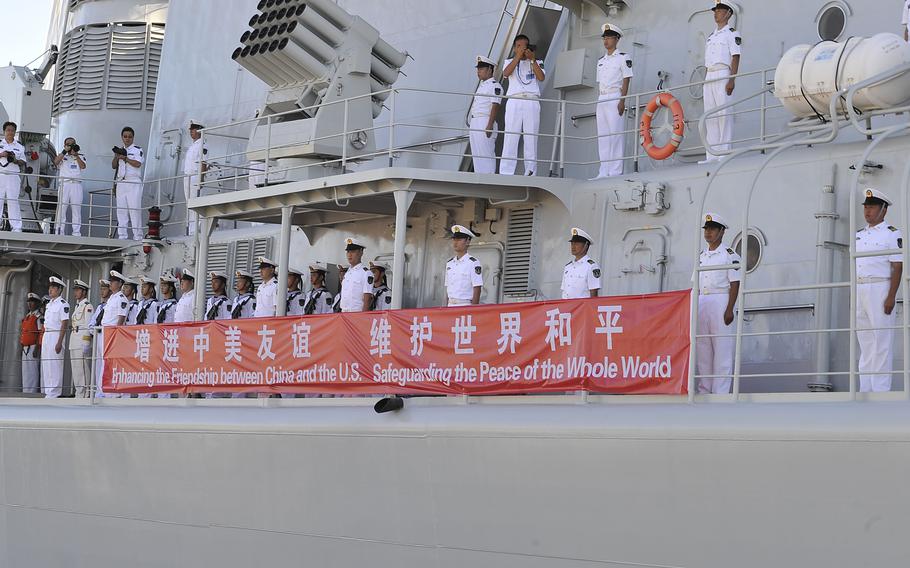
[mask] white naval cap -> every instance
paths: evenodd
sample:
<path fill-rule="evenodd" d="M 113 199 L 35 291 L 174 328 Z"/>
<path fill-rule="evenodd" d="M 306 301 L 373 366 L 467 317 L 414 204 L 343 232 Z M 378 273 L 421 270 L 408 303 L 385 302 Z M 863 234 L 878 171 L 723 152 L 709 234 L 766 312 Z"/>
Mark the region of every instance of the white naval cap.
<path fill-rule="evenodd" d="M 138 278 L 134 276 L 124 276 L 123 280 L 124 284 L 130 284 L 134 286 L 138 286 L 139 282 Z"/>
<path fill-rule="evenodd" d="M 570 232 L 571 236 L 569 242 L 579 242 L 583 240 L 589 243 L 593 243 L 593 238 L 587 232 L 582 229 L 577 227 L 573 227 Z"/>
<path fill-rule="evenodd" d="M 704 215 L 704 219 L 703 228 L 704 228 L 710 223 L 722 226 L 724 229 L 728 229 L 729 225 L 727 221 L 721 216 L 713 212 L 709 212 Z"/>
<path fill-rule="evenodd" d="M 195 275 L 190 269 L 186 268 L 183 270 L 180 278 L 181 280 L 186 279 L 191 280 L 195 280 Z"/>
<path fill-rule="evenodd" d="M 76 279 L 73 284 L 75 289 L 76 288 L 81 288 L 87 290 L 89 289 L 89 285 L 80 279 Z"/>
<path fill-rule="evenodd" d="M 863 205 L 867 204 L 874 205 L 879 204 L 879 201 L 884 202 L 885 205 L 890 206 L 893 204 L 891 198 L 883 192 L 874 188 L 866 188 L 864 192 L 864 198 Z"/>
<path fill-rule="evenodd" d="M 471 231 L 467 228 L 462 225 L 456 225 L 451 226 L 452 237 L 453 239 L 460 238 L 474 238 L 477 236 Z"/>
<path fill-rule="evenodd" d="M 267 257 L 263 256 L 257 256 L 256 261 L 260 266 L 264 265 L 268 265 L 277 268 L 279 263 Z"/>
<path fill-rule="evenodd" d="M 734 10 L 733 6 L 721 0 L 713 0 L 710 10 L 715 10 L 719 8 L 725 8 L 731 11 L 735 11 Z"/>
<path fill-rule="evenodd" d="M 206 128 L 199 121 L 194 119 L 190 119 L 188 122 L 188 128 L 191 129 L 201 129 Z"/>
<path fill-rule="evenodd" d="M 162 282 L 166 282 L 175 283 L 179 281 L 174 274 L 170 271 L 162 273 L 159 279 Z"/>
<path fill-rule="evenodd" d="M 209 273 L 209 277 L 210 279 L 219 278 L 223 279 L 227 282 L 227 275 L 225 272 L 221 271 L 210 271 Z"/>
<path fill-rule="evenodd" d="M 139 279 L 140 283 L 144 285 L 145 284 L 149 284 L 153 286 L 157 285 L 157 281 L 153 279 L 149 278 L 145 276 L 141 276 Z"/>
<path fill-rule="evenodd" d="M 248 271 L 242 269 L 239 269 L 235 270 L 235 276 L 238 277 L 243 277 L 251 279 L 253 279 L 253 275 Z"/>
<path fill-rule="evenodd" d="M 479 67 L 483 65 L 488 65 L 494 68 L 496 67 L 495 62 L 491 59 L 481 55 L 476 56 L 476 67 Z"/>
<path fill-rule="evenodd" d="M 51 276 L 50 278 L 49 276 L 49 285 L 57 285 L 61 287 L 65 289 L 66 285 L 63 280 L 55 276 Z"/>
<path fill-rule="evenodd" d="M 121 273 L 115 270 L 111 270 L 109 273 L 111 279 L 116 279 L 122 282 L 126 282 L 127 281 L 127 277 L 126 277 Z"/>
<path fill-rule="evenodd" d="M 349 237 L 345 239 L 345 249 L 346 251 L 358 249 L 365 249 L 366 247 L 355 237 Z"/>
<path fill-rule="evenodd" d="M 110 285 L 110 280 L 106 279 L 99 279 L 99 281 L 98 282 L 101 287 L 109 287 Z"/>
<path fill-rule="evenodd" d="M 370 269 L 375 268 L 385 271 L 389 270 L 390 266 L 386 263 L 378 261 L 372 261 L 368 264 L 370 265 Z"/>
<path fill-rule="evenodd" d="M 327 264 L 319 262 L 315 262 L 308 265 L 310 272 L 321 272 L 326 273 L 328 270 Z"/>
<path fill-rule="evenodd" d="M 27 295 L 27 301 L 32 300 L 41 302 L 41 298 L 38 294 L 30 292 Z"/>
<path fill-rule="evenodd" d="M 621 37 L 624 35 L 623 30 L 618 26 L 614 24 L 607 22 L 601 26 L 602 32 L 602 37 L 606 35 L 611 32 L 616 34 Z"/>
<path fill-rule="evenodd" d="M 288 268 L 288 272 L 289 276 L 291 274 L 296 275 L 301 277 L 304 275 L 304 271 L 301 269 L 292 266 Z"/>

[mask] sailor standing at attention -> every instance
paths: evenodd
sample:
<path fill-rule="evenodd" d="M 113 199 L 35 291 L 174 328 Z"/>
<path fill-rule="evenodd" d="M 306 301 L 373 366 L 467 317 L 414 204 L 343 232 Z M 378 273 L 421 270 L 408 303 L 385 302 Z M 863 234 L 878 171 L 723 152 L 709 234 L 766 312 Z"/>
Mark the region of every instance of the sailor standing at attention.
<path fill-rule="evenodd" d="M 304 315 L 306 299 L 302 292 L 301 288 L 303 271 L 292 267 L 288 268 L 286 311 L 286 315 L 293 315 L 295 316 Z"/>
<path fill-rule="evenodd" d="M 133 144 L 135 133 L 130 126 L 122 128 L 121 137 L 123 148 L 115 148 L 111 167 L 116 170 L 116 198 L 118 229 L 118 238 L 123 239 L 129 239 L 129 226 L 132 225 L 133 240 L 140 241 L 143 236 L 143 229 L 141 219 L 141 210 L 143 187 L 141 176 L 141 169 L 144 159 L 142 148 Z"/>
<path fill-rule="evenodd" d="M 348 269 L 348 266 L 343 264 L 337 264 L 338 276 L 338 291 L 335 295 L 332 304 L 332 311 L 335 313 L 340 313 L 341 311 L 342 286 L 345 275 Z M 323 281 L 324 283 L 324 276 Z"/>
<path fill-rule="evenodd" d="M 328 269 L 326 265 L 321 263 L 309 264 L 309 274 L 311 286 L 310 290 L 306 293 L 304 311 L 305 315 L 322 314 L 333 313 L 333 295 L 325 288 L 325 282 L 326 274 Z"/>
<path fill-rule="evenodd" d="M 198 121 L 190 120 L 188 127 L 190 137 L 192 141 L 187 150 L 184 165 L 184 190 L 187 204 L 191 198 L 198 197 L 201 177 L 207 170 L 207 165 L 203 158 L 208 151 L 203 145 L 201 129 L 205 128 Z M 191 237 L 195 233 L 198 215 L 187 207 L 187 222 L 188 233 Z"/>
<path fill-rule="evenodd" d="M 371 307 L 373 288 L 373 277 L 371 271 L 361 263 L 362 258 L 365 247 L 354 238 L 350 237 L 345 240 L 346 248 L 346 256 L 350 267 L 346 272 L 342 282 L 340 295 L 341 297 L 340 304 L 342 312 L 357 312 L 368 311 Z"/>
<path fill-rule="evenodd" d="M 882 392 L 891 390 L 892 376 L 893 344 L 895 317 L 894 307 L 902 273 L 902 254 L 864 257 L 856 259 L 857 294 L 856 299 L 856 327 L 866 331 L 856 331 L 860 350 L 859 368 L 860 376 L 860 392 Z M 884 222 L 885 217 L 892 200 L 878 189 L 866 188 L 863 203 L 866 226 L 856 233 L 856 252 L 865 252 L 902 249 L 902 234 L 900 230 Z"/>
<path fill-rule="evenodd" d="M 124 283 L 128 279 L 121 273 L 115 270 L 110 270 L 110 289 L 112 293 L 106 303 L 101 321 L 101 332 L 98 338 L 96 353 L 98 360 L 95 365 L 98 372 L 96 379 L 96 390 L 97 396 L 102 397 L 106 396 L 102 386 L 103 369 L 104 365 L 103 354 L 105 332 L 106 328 L 124 325 L 129 307 L 129 302 L 122 290 Z"/>
<path fill-rule="evenodd" d="M 500 167 L 500 174 L 514 176 L 517 164 L 519 138 L 524 134 L 523 160 L 526 175 L 535 175 L 537 166 L 537 138 L 540 122 L 540 85 L 545 79 L 542 61 L 537 59 L 527 36 L 519 34 L 513 42 L 514 57 L 506 60 L 503 75 L 509 82 L 507 94 L 510 98 L 506 104 L 504 142 Z"/>
<path fill-rule="evenodd" d="M 157 304 L 156 281 L 143 276 L 139 278 L 140 284 L 140 291 L 142 298 L 139 302 L 138 311 L 135 322 L 138 325 L 149 325 L 157 323 Z"/>
<path fill-rule="evenodd" d="M 275 317 L 277 313 L 277 306 L 278 282 L 276 274 L 277 267 L 277 263 L 269 258 L 260 256 L 256 258 L 259 265 L 261 282 L 256 291 L 256 299 L 254 317 Z"/>
<path fill-rule="evenodd" d="M 49 294 L 51 298 L 45 310 L 45 323 L 42 341 L 41 364 L 41 375 L 42 391 L 46 398 L 57 398 L 62 395 L 64 364 L 65 353 L 64 348 L 64 341 L 69 325 L 70 307 L 62 295 L 65 285 L 62 279 L 51 275 L 49 279 Z"/>
<path fill-rule="evenodd" d="M 601 286 L 601 271 L 599 265 L 587 255 L 589 248 L 592 243 L 592 237 L 582 229 L 576 227 L 571 229 L 570 250 L 574 259 L 565 265 L 561 287 L 562 299 L 576 299 L 597 297 Z"/>
<path fill-rule="evenodd" d="M 739 268 L 699 272 L 698 335 L 730 335 L 729 325 L 734 321 L 734 309 L 738 294 L 740 281 Z M 735 342 L 733 337 L 702 337 L 696 339 L 697 354 L 696 361 L 698 375 L 713 375 L 715 377 L 699 379 L 697 389 L 699 394 L 724 394 L 730 392 L 733 365 Z M 723 247 L 723 236 L 729 226 L 723 218 L 713 212 L 704 216 L 703 232 L 707 247 L 702 250 L 699 259 L 699 267 L 739 265 L 741 261 L 740 256 L 732 249 Z"/>
<path fill-rule="evenodd" d="M 392 297 L 391 291 L 387 283 L 387 271 L 390 265 L 380 262 L 374 261 L 369 263 L 371 273 L 373 277 L 372 310 L 386 310 L 391 309 Z"/>
<path fill-rule="evenodd" d="M 501 105 L 501 96 L 504 91 L 502 87 L 493 77 L 495 69 L 495 63 L 489 58 L 477 55 L 476 72 L 480 82 L 470 110 L 469 135 L 474 171 L 476 173 L 492 174 L 496 173 L 496 163 L 495 148 L 498 135 L 495 122 Z"/>
<path fill-rule="evenodd" d="M 625 97 L 628 93 L 631 80 L 633 76 L 631 55 L 618 51 L 617 47 L 623 33 L 620 27 L 607 23 L 602 26 L 602 37 L 606 53 L 597 63 L 597 78 L 599 86 L 599 97 L 596 112 L 600 166 L 596 179 L 623 174 L 624 128 Z"/>
<path fill-rule="evenodd" d="M 39 392 L 40 380 L 40 367 L 39 320 L 41 316 L 40 308 L 41 300 L 40 296 L 30 292 L 27 296 L 27 312 L 21 321 L 20 343 L 21 347 L 22 392 L 33 394 Z"/>
<path fill-rule="evenodd" d="M 170 272 L 166 272 L 159 277 L 160 289 L 162 298 L 157 304 L 156 322 L 160 324 L 167 323 L 173 323 L 175 315 L 177 302 L 176 297 L 176 286 L 179 280 Z"/>
<path fill-rule="evenodd" d="M 91 373 L 91 352 L 92 340 L 91 329 L 94 311 L 92 306 L 88 299 L 88 284 L 78 279 L 73 283 L 75 304 L 73 308 L 70 320 L 71 333 L 68 346 L 71 365 L 72 381 L 76 398 L 83 398 L 89 396 L 87 378 Z"/>
<path fill-rule="evenodd" d="M 242 319 L 255 317 L 256 305 L 256 299 L 252 292 L 253 282 L 253 277 L 251 273 L 245 270 L 239 269 L 235 271 L 235 279 L 234 288 L 237 293 L 231 304 L 231 319 Z"/>
<path fill-rule="evenodd" d="M 446 264 L 445 286 L 448 306 L 479 304 L 483 283 L 482 267 L 480 262 L 474 257 L 467 254 L 468 249 L 472 238 L 477 237 L 474 233 L 462 225 L 453 225 L 451 229 L 452 235 L 452 244 L 455 256 L 448 260 Z"/>
<path fill-rule="evenodd" d="M 209 274 L 213 291 L 213 295 L 207 299 L 205 317 L 205 321 L 224 320 L 231 319 L 231 303 L 226 293 L 227 276 L 224 272 L 218 271 L 211 271 Z"/>
<path fill-rule="evenodd" d="M 102 321 L 104 317 L 107 303 L 112 294 L 110 280 L 106 279 L 99 279 L 99 291 L 100 301 L 95 311 L 94 317 L 92 321 L 93 351 L 92 357 L 94 364 L 94 369 L 91 384 L 94 385 L 100 384 L 101 380 L 102 362 Z M 88 386 L 86 396 L 91 396 L 91 386 Z"/>
<path fill-rule="evenodd" d="M 731 6 L 719 0 L 715 0 L 713 9 L 716 28 L 708 37 L 705 53 L 706 79 L 703 88 L 704 111 L 707 112 L 728 102 L 735 88 L 735 76 L 739 71 L 742 39 L 740 33 L 728 25 L 734 12 Z M 730 114 L 730 109 L 725 109 L 706 122 L 706 143 L 718 150 L 729 150 L 733 135 L 733 118 Z M 722 156 L 712 154 L 706 150 L 706 162 L 721 160 Z"/>
<path fill-rule="evenodd" d="M 195 321 L 194 313 L 195 297 L 195 275 L 188 269 L 184 269 L 180 278 L 181 296 L 176 305 L 174 316 L 174 323 L 190 322 Z"/>
<path fill-rule="evenodd" d="M 5 201 L 9 223 L 13 232 L 22 232 L 21 212 L 19 201 L 19 196 L 21 188 L 20 172 L 25 163 L 25 150 L 21 143 L 15 140 L 17 128 L 16 123 L 8 121 L 3 124 L 3 137 L 0 141 L 0 210 L 4 201 Z"/>
<path fill-rule="evenodd" d="M 127 276 L 124 280 L 122 292 L 128 301 L 128 305 L 126 317 L 124 324 L 127 325 L 136 325 L 139 311 L 139 302 L 136 296 L 136 291 L 140 282 L 137 277 Z"/>

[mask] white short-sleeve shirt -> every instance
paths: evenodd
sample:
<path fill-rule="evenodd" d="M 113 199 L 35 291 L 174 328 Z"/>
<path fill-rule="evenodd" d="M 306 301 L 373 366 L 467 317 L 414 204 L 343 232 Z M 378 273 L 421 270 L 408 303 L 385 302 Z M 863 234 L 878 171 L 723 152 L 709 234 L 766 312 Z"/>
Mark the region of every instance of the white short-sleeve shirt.
<path fill-rule="evenodd" d="M 564 270 L 561 287 L 562 295 L 562 299 L 577 299 L 590 297 L 590 291 L 601 289 L 601 271 L 599 265 L 586 254 L 580 259 L 571 261 L 565 265 Z"/>
<path fill-rule="evenodd" d="M 70 154 L 66 154 L 60 164 L 59 171 L 62 180 L 66 182 L 72 183 L 81 182 L 82 170 L 76 158 Z M 86 158 L 81 154 L 79 154 L 79 158 L 84 162 Z"/>
<path fill-rule="evenodd" d="M 69 305 L 62 297 L 58 297 L 51 300 L 45 309 L 44 318 L 44 334 L 46 338 L 50 334 L 58 334 L 61 330 L 63 322 L 70 319 L 69 309 Z"/>
<path fill-rule="evenodd" d="M 900 230 L 884 222 L 872 227 L 867 226 L 856 233 L 856 252 L 866 252 L 897 249 L 902 248 L 902 234 Z M 903 261 L 902 255 L 862 257 L 856 259 L 857 278 L 891 278 L 891 263 L 899 263 Z"/>
<path fill-rule="evenodd" d="M 527 60 L 520 60 L 510 76 L 507 77 L 509 81 L 509 85 L 507 94 L 510 96 L 523 95 L 531 95 L 539 97 L 541 93 L 540 84 L 535 75 L 533 69 L 531 62 Z M 509 66 L 513 59 L 507 59 L 504 64 L 504 68 Z M 538 65 L 543 69 L 543 60 L 537 60 Z"/>
<path fill-rule="evenodd" d="M 734 56 L 741 55 L 741 49 L 742 39 L 741 34 L 732 27 L 725 27 L 720 29 L 715 29 L 713 33 L 708 36 L 705 54 L 705 64 L 709 69 L 717 65 L 725 65 L 732 68 L 732 60 Z"/>
<path fill-rule="evenodd" d="M 466 253 L 460 258 L 454 257 L 448 260 L 446 267 L 445 285 L 447 297 L 456 300 L 469 301 L 473 299 L 474 287 L 483 286 L 482 264 L 474 257 Z"/>
<path fill-rule="evenodd" d="M 718 270 L 699 272 L 699 292 L 702 294 L 719 293 L 729 289 L 731 282 L 740 282 L 739 269 L 730 269 L 726 270 Z M 732 249 L 719 246 L 716 250 L 703 249 L 699 258 L 699 265 L 703 267 L 718 266 L 734 264 L 741 264 L 741 257 Z"/>
<path fill-rule="evenodd" d="M 254 311 L 254 317 L 274 317 L 277 313 L 277 304 L 278 282 L 275 276 L 270 281 L 261 283 L 257 289 L 256 296 L 256 301 Z"/>
<path fill-rule="evenodd" d="M 611 54 L 606 54 L 598 61 L 597 68 L 597 76 L 600 95 L 615 95 L 620 93 L 624 79 L 633 77 L 632 62 L 631 56 L 625 53 L 616 50 Z"/>
<path fill-rule="evenodd" d="M 470 113 L 472 118 L 477 117 L 490 117 L 493 104 L 501 104 L 501 96 L 504 91 L 501 85 L 495 79 L 491 78 L 480 83 L 476 92 L 477 95 L 485 95 L 483 96 L 475 96 L 472 104 Z"/>
<path fill-rule="evenodd" d="M 349 268 L 345 275 L 342 283 L 341 296 L 341 308 L 343 312 L 355 312 L 364 311 L 369 307 L 364 305 L 363 298 L 363 294 L 373 294 L 373 279 L 371 271 L 361 263 Z"/>
<path fill-rule="evenodd" d="M 194 314 L 195 294 L 195 290 L 190 290 L 182 295 L 178 301 L 175 309 L 174 318 L 174 323 L 188 322 L 195 321 Z"/>
<path fill-rule="evenodd" d="M 126 149 L 128 159 L 140 162 L 140 167 L 135 167 L 122 160 L 118 161 L 117 180 L 141 182 L 141 166 L 144 162 L 144 157 L 143 150 L 134 144 Z"/>
<path fill-rule="evenodd" d="M 121 290 L 110 296 L 107 301 L 105 307 L 101 323 L 102 326 L 107 326 L 116 325 L 119 317 L 126 317 L 129 307 L 129 301 Z"/>

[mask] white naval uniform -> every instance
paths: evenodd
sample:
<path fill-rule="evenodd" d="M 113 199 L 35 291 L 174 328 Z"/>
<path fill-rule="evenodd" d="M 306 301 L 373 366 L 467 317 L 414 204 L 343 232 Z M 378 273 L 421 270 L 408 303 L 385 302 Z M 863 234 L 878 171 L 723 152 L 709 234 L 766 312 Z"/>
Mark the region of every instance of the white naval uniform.
<path fill-rule="evenodd" d="M 256 302 L 254 306 L 254 317 L 275 317 L 277 313 L 277 300 L 278 284 L 277 277 L 273 277 L 272 279 L 259 285 L 256 292 Z"/>
<path fill-rule="evenodd" d="M 231 303 L 229 299 L 226 295 L 222 294 L 223 295 L 208 297 L 206 305 L 205 320 L 209 321 L 218 320 L 224 320 L 231 319 Z"/>
<path fill-rule="evenodd" d="M 730 98 L 726 92 L 726 86 L 731 73 L 733 56 L 741 55 L 741 34 L 732 27 L 725 27 L 715 31 L 708 36 L 705 53 L 706 79 L 703 88 L 705 113 L 727 103 Z M 729 150 L 733 135 L 733 118 L 728 109 L 717 114 L 706 123 L 707 142 L 721 150 Z M 706 152 L 707 160 L 718 160 L 722 157 Z"/>
<path fill-rule="evenodd" d="M 384 285 L 378 287 L 374 287 L 372 292 L 373 298 L 373 310 L 379 311 L 382 310 L 387 310 L 391 309 L 392 299 L 392 293 L 388 286 Z"/>
<path fill-rule="evenodd" d="M 39 352 L 40 346 L 41 314 L 39 310 L 27 312 L 26 316 L 31 315 L 36 315 L 37 331 L 40 334 L 35 338 L 36 344 L 28 346 L 20 346 L 21 356 L 22 384 L 22 392 L 34 394 L 39 392 L 40 384 L 40 358 L 34 355 Z"/>
<path fill-rule="evenodd" d="M 129 309 L 129 301 L 121 290 L 117 292 L 112 294 L 106 303 L 101 321 L 102 330 L 96 345 L 96 355 L 97 359 L 96 368 L 98 371 L 96 379 L 96 391 L 98 397 L 105 397 L 102 386 L 102 380 L 103 370 L 105 363 L 103 358 L 104 336 L 106 327 L 116 326 L 120 316 L 126 317 Z"/>
<path fill-rule="evenodd" d="M 304 315 L 306 299 L 301 290 L 289 290 L 287 294 L 286 307 L 286 315 L 290 315 L 297 316 Z"/>
<path fill-rule="evenodd" d="M 724 323 L 724 314 L 728 304 L 731 282 L 740 282 L 739 269 L 699 272 L 699 290 L 697 331 L 698 335 L 729 335 L 733 331 Z M 698 381 L 697 392 L 701 394 L 709 393 L 720 394 L 729 393 L 732 382 L 733 363 L 736 340 L 732 337 L 704 337 L 696 339 L 696 372 L 700 375 L 721 375 L 717 378 L 702 378 Z M 741 264 L 741 257 L 734 251 L 721 245 L 713 251 L 703 249 L 699 258 L 699 267 Z"/>
<path fill-rule="evenodd" d="M 341 298 L 340 303 L 342 312 L 359 312 L 368 310 L 369 306 L 364 305 L 363 294 L 373 294 L 373 277 L 371 271 L 361 263 L 358 264 L 349 268 L 344 277 L 340 294 Z"/>
<path fill-rule="evenodd" d="M 590 291 L 601 289 L 601 271 L 599 265 L 586 254 L 580 259 L 571 261 L 565 265 L 561 286 L 562 299 L 579 299 L 591 297 Z"/>
<path fill-rule="evenodd" d="M 58 354 L 55 348 L 62 332 L 63 322 L 70 319 L 70 306 L 62 297 L 52 298 L 45 308 L 44 321 L 44 332 L 41 347 L 41 374 L 42 392 L 46 398 L 56 398 L 62 395 L 64 363 L 66 351 L 65 341 L 61 341 L 61 349 Z"/>
<path fill-rule="evenodd" d="M 305 315 L 324 314 L 333 313 L 334 302 L 333 301 L 333 295 L 324 287 L 310 289 L 307 293 L 305 299 L 304 311 Z"/>
<path fill-rule="evenodd" d="M 81 237 L 81 224 L 83 195 L 82 174 L 82 169 L 74 156 L 66 154 L 60 164 L 59 169 L 61 178 L 60 191 L 58 198 L 58 205 L 59 211 L 57 222 L 56 233 L 60 235 L 65 234 L 66 214 L 68 209 L 70 211 L 72 235 Z M 85 155 L 79 154 L 80 159 L 85 163 Z"/>
<path fill-rule="evenodd" d="M 902 25 L 905 29 L 910 25 L 910 0 L 905 0 L 904 6 L 902 10 L 902 17 L 901 21 Z"/>
<path fill-rule="evenodd" d="M 83 298 L 73 307 L 70 320 L 70 335 L 68 345 L 71 365 L 72 381 L 76 398 L 84 398 L 89 396 L 87 378 L 91 373 L 91 351 L 92 341 L 91 328 L 94 317 L 94 310 L 87 298 Z"/>
<path fill-rule="evenodd" d="M 195 295 L 195 289 L 194 289 L 182 294 L 176 305 L 174 312 L 174 323 L 190 322 L 195 321 L 194 313 Z"/>
<path fill-rule="evenodd" d="M 140 167 L 134 167 L 123 161 L 118 161 L 116 195 L 118 230 L 118 238 L 123 239 L 129 239 L 129 226 L 132 225 L 132 231 L 133 239 L 138 241 L 143 238 L 142 214 L 141 208 L 142 202 L 143 185 L 141 179 L 141 165 L 144 161 L 143 150 L 134 144 L 126 149 L 128 159 L 140 162 Z"/>
<path fill-rule="evenodd" d="M 139 325 L 152 325 L 157 323 L 157 318 L 158 304 L 157 299 L 153 298 L 149 299 L 144 298 L 138 302 L 137 314 L 134 322 Z"/>
<path fill-rule="evenodd" d="M 200 185 L 200 177 L 199 172 L 201 163 L 206 150 L 203 144 L 202 137 L 197 140 L 193 141 L 187 150 L 184 166 L 184 190 L 187 204 L 191 198 L 198 197 Z M 187 208 L 187 214 L 186 219 L 188 227 L 188 234 L 194 236 L 197 222 L 197 214 Z"/>
<path fill-rule="evenodd" d="M 502 155 L 500 163 L 500 174 L 514 175 L 516 171 L 519 139 L 523 132 L 524 136 L 523 156 L 525 175 L 535 175 L 537 167 L 537 139 L 540 123 L 540 85 L 535 75 L 530 61 L 521 60 L 508 78 L 509 84 L 507 95 L 511 98 L 506 102 L 505 119 L 505 131 Z M 507 59 L 504 68 L 509 65 L 513 59 Z M 537 60 L 538 65 L 543 69 L 543 61 Z"/>
<path fill-rule="evenodd" d="M 11 162 L 4 166 L 0 166 L 0 209 L 5 199 L 7 210 L 7 214 L 12 231 L 20 232 L 22 228 L 21 211 L 19 201 L 19 197 L 21 186 L 19 165 Z M 25 160 L 25 148 L 17 141 L 8 144 L 4 138 L 0 138 L 0 152 L 8 151 L 14 154 L 16 160 Z"/>
<path fill-rule="evenodd" d="M 169 298 L 167 299 L 163 299 L 157 302 L 156 311 L 156 320 L 158 324 L 170 323 L 174 323 L 176 310 L 177 300 L 173 298 Z"/>
<path fill-rule="evenodd" d="M 103 336 L 102 330 L 98 329 L 102 324 L 103 317 L 106 312 L 107 301 L 102 301 L 96 308 L 91 324 L 92 328 L 91 333 L 93 337 L 92 354 L 92 358 L 94 362 L 93 374 L 91 380 L 93 384 L 97 385 L 101 383 L 102 361 L 101 355 Z M 90 391 L 91 387 L 88 385 L 86 389 Z M 90 392 L 86 392 L 86 396 L 90 396 Z"/>
<path fill-rule="evenodd" d="M 896 319 L 896 308 L 889 316 L 884 313 L 884 302 L 890 289 L 891 263 L 902 263 L 902 254 L 887 256 L 864 257 L 856 259 L 857 290 L 856 319 L 857 328 L 877 328 L 866 331 L 856 331 L 860 350 L 859 368 L 860 376 L 860 392 L 882 392 L 891 390 L 892 375 L 884 373 L 892 372 L 894 329 L 879 329 L 894 326 Z M 899 230 L 883 222 L 873 227 L 865 227 L 856 233 L 856 252 L 867 252 L 902 248 L 902 234 Z"/>
<path fill-rule="evenodd" d="M 237 296 L 232 300 L 231 315 L 231 319 L 241 319 L 255 317 L 256 307 L 257 303 L 254 295 L 248 292 Z"/>
<path fill-rule="evenodd" d="M 498 135 L 494 119 L 491 136 L 487 136 L 486 130 L 494 104 L 501 104 L 501 96 L 504 92 L 502 87 L 493 77 L 481 82 L 476 92 L 478 96 L 474 97 L 470 111 L 469 136 L 473 162 L 474 172 L 489 174 L 496 173 L 496 163 L 495 148 Z"/>
<path fill-rule="evenodd" d="M 598 177 L 618 176 L 623 174 L 624 133 L 624 120 L 618 109 L 624 80 L 633 76 L 631 56 L 617 50 L 610 54 L 605 54 L 597 63 L 597 78 L 599 86 L 599 95 L 596 113 L 600 167 Z"/>
<path fill-rule="evenodd" d="M 449 306 L 460 305 L 470 305 L 473 299 L 474 287 L 483 286 L 482 264 L 474 257 L 466 253 L 461 258 L 453 257 L 446 262 L 445 288 Z"/>

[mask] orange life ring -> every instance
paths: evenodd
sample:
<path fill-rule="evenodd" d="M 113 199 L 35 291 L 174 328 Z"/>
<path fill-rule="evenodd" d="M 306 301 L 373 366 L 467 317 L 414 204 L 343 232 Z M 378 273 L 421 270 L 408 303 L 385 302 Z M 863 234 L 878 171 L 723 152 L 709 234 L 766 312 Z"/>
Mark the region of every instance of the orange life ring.
<path fill-rule="evenodd" d="M 679 100 L 666 91 L 656 95 L 648 104 L 641 120 L 640 127 L 640 136 L 642 146 L 650 157 L 657 160 L 663 160 L 668 158 L 677 151 L 683 139 L 685 124 L 683 108 Z M 651 129 L 652 120 L 657 109 L 662 106 L 667 108 L 671 111 L 673 118 L 673 133 L 670 140 L 665 146 L 659 147 L 654 145 Z"/>

